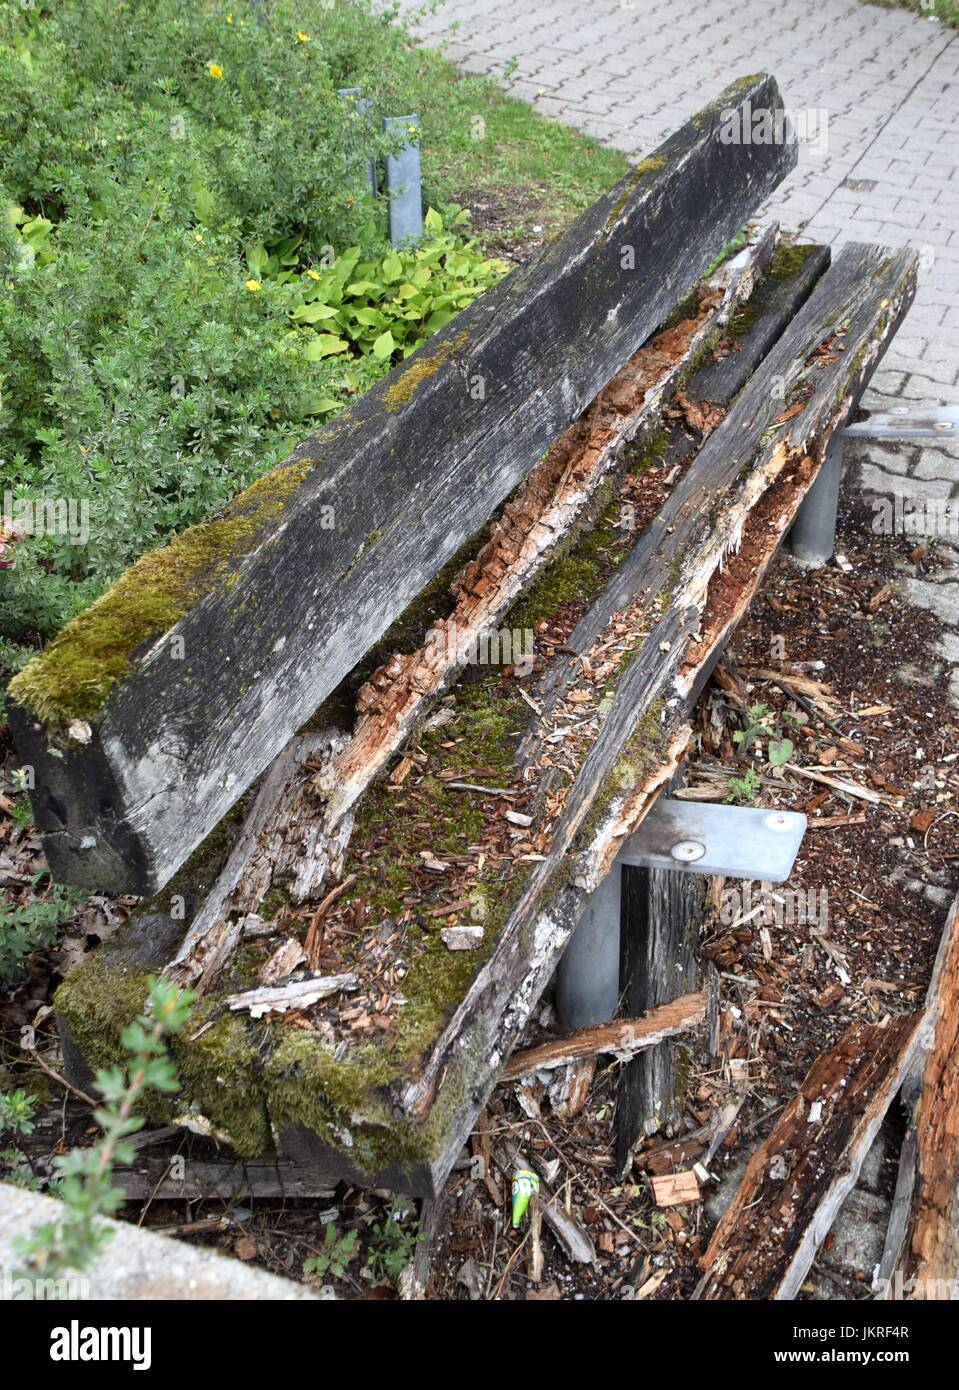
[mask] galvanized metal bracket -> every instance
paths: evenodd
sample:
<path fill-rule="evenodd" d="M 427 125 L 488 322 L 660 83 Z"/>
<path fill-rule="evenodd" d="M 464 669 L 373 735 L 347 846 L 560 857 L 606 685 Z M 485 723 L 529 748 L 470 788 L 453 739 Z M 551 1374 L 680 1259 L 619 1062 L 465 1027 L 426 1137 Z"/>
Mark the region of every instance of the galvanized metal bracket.
<path fill-rule="evenodd" d="M 919 407 L 913 411 L 906 407 L 896 407 L 888 412 L 878 412 L 847 426 L 843 432 L 844 437 L 884 439 L 959 438 L 959 405 L 948 405 L 941 407 Z"/>
<path fill-rule="evenodd" d="M 634 866 L 777 883 L 789 878 L 807 826 L 807 817 L 796 812 L 659 798 L 637 831 L 625 841 L 608 875 L 586 901 L 582 914 L 557 970 L 555 999 L 559 1018 L 565 1026 L 574 1028 L 607 1021 L 617 1012 L 620 986 L 620 927 L 623 866 Z"/>
<path fill-rule="evenodd" d="M 616 866 L 629 865 L 780 883 L 789 878 L 807 826 L 807 817 L 797 812 L 689 801 L 660 797 L 636 832 L 625 841 L 616 859 Z"/>
<path fill-rule="evenodd" d="M 789 545 L 796 559 L 805 564 L 820 565 L 827 563 L 834 551 L 837 509 L 843 459 L 843 444 L 846 437 L 884 440 L 959 439 L 959 406 L 951 405 L 942 407 L 895 408 L 891 411 L 873 414 L 836 432 L 829 441 L 820 471 L 797 512 L 789 537 Z"/>

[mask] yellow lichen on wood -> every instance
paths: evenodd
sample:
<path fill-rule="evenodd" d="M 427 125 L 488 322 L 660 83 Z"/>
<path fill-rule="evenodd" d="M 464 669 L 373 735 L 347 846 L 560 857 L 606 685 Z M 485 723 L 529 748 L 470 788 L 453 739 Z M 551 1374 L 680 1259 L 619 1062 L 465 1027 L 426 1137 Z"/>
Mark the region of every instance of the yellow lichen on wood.
<path fill-rule="evenodd" d="M 400 406 L 409 402 L 421 383 L 436 373 L 446 360 L 463 346 L 468 336 L 465 330 L 440 346 L 439 350 L 429 356 L 417 356 L 385 394 L 385 401 L 388 411 L 394 411 Z"/>

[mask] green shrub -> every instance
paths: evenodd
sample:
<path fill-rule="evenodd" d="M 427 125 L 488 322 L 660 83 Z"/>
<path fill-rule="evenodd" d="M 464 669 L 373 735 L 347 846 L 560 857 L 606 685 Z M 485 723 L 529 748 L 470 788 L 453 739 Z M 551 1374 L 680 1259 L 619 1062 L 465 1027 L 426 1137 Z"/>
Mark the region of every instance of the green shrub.
<path fill-rule="evenodd" d="M 61 926 L 73 916 L 81 896 L 76 890 L 53 884 L 48 896 L 14 906 L 7 899 L 0 899 L 0 982 L 19 980 L 24 974 L 26 958 L 30 952 L 55 944 Z"/>
<path fill-rule="evenodd" d="M 183 4 L 181 0 L 63 0 L 53 8 L 6 6 L 0 13 L 0 488 L 20 499 L 63 499 L 88 508 L 88 527 L 73 534 L 30 534 L 17 545 L 15 568 L 0 572 L 0 671 L 11 672 L 145 551 L 203 519 L 280 462 L 319 420 L 332 415 L 505 270 L 430 216 L 429 245 L 396 255 L 384 240 L 385 216 L 365 190 L 365 158 L 388 148 L 336 93 L 382 26 L 325 9 L 321 0 L 263 5 L 268 21 L 261 29 L 250 5 Z M 333 333 L 310 321 L 326 304 Z"/>

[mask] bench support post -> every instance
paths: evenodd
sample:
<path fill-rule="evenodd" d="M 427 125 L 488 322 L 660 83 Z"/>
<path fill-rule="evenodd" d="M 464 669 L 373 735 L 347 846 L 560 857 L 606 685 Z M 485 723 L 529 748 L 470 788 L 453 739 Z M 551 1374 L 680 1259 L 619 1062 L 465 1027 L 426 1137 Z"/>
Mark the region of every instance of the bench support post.
<path fill-rule="evenodd" d="M 826 564 L 834 552 L 839 491 L 842 477 L 843 445 L 846 437 L 893 441 L 954 440 L 959 434 L 959 406 L 920 407 L 914 413 L 907 407 L 896 407 L 892 411 L 872 414 L 835 433 L 829 441 L 821 470 L 798 510 L 789 535 L 789 543 L 793 554 L 802 563 L 817 565 Z"/>
<path fill-rule="evenodd" d="M 622 885 L 623 870 L 615 862 L 610 872 L 590 897 L 558 967 L 555 1000 L 558 1017 L 565 1027 L 576 1028 L 607 1022 L 617 1011 L 620 992 L 620 948 Z"/>
<path fill-rule="evenodd" d="M 621 947 L 621 984 L 626 1014 L 633 1018 L 698 987 L 697 947 L 705 893 L 705 876 L 657 868 L 638 868 L 627 865 L 622 869 L 623 899 Z M 672 1134 L 681 1117 L 684 1102 L 682 1076 L 673 1044 L 667 1041 L 642 1052 L 625 1063 L 620 1072 L 617 1105 L 616 1173 L 621 1176 L 628 1170 L 634 1149 L 646 1136 L 664 1128 Z"/>
<path fill-rule="evenodd" d="M 806 816 L 794 813 L 686 801 L 661 796 L 638 829 L 624 841 L 609 873 L 590 898 L 557 969 L 555 1001 L 560 1023 L 570 1029 L 610 1021 L 622 999 L 625 1016 L 636 1017 L 697 987 L 696 951 L 707 879 L 710 875 L 784 882 L 791 873 L 806 827 Z M 664 1127 L 671 1129 L 678 1119 L 681 1084 L 673 1045 L 665 1041 L 628 1062 L 621 1073 L 617 1115 L 617 1172 L 623 1175 L 641 1138 Z"/>
<path fill-rule="evenodd" d="M 819 565 L 827 563 L 834 553 L 839 493 L 842 475 L 843 453 L 843 432 L 836 432 L 829 441 L 821 469 L 797 512 L 790 533 L 789 542 L 793 554 L 801 563 Z"/>

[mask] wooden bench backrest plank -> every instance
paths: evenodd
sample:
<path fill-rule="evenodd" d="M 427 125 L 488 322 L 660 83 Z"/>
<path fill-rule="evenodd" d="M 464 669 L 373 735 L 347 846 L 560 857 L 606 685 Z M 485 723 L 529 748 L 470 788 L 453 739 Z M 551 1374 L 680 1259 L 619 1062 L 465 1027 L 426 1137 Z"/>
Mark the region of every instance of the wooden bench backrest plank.
<path fill-rule="evenodd" d="M 742 108 L 782 110 L 775 80 L 759 75 L 733 85 L 581 216 L 536 262 L 517 271 L 462 314 L 336 421 L 302 445 L 277 477 L 277 499 L 263 489 L 234 503 L 228 514 L 247 534 L 235 555 L 220 556 L 173 627 L 147 634 L 101 705 L 93 711 L 50 697 L 67 652 L 94 630 L 98 617 L 82 617 L 16 678 L 10 690 L 10 720 L 21 761 L 35 769 L 34 812 L 55 877 L 83 886 L 147 894 L 164 884 L 353 666 L 526 474 L 543 452 L 689 291 L 713 256 L 796 163 L 796 143 L 726 143 L 719 137 L 725 111 Z M 82 720 L 73 738 L 63 733 L 70 716 Z"/>

